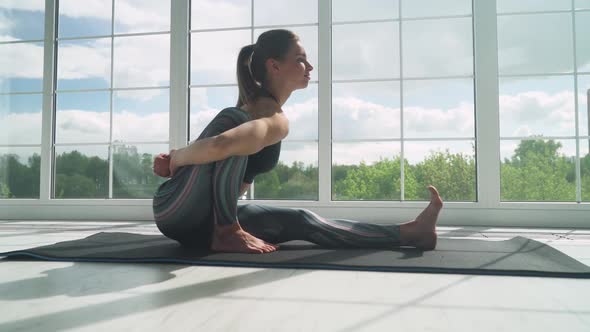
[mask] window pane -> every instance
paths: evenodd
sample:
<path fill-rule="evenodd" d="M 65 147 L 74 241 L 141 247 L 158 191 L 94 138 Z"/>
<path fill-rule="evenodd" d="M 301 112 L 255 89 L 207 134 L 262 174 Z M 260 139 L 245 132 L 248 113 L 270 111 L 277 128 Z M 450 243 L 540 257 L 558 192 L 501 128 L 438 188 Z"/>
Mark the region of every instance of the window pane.
<path fill-rule="evenodd" d="M 547 136 L 575 136 L 575 107 L 573 83 L 573 76 L 565 76 L 518 78 L 499 78 L 499 106 L 500 136 L 505 137 L 525 137 L 542 135 Z"/>
<path fill-rule="evenodd" d="M 447 0 L 443 1 L 437 0 L 402 0 L 402 18 L 421 17 L 443 16 L 458 15 L 472 15 L 471 0 Z"/>
<path fill-rule="evenodd" d="M 575 167 L 575 140 L 526 140 L 522 141 L 500 141 L 501 167 L 501 201 L 567 201 L 572 202 L 576 200 Z"/>
<path fill-rule="evenodd" d="M 0 148 L 0 199 L 13 198 L 39 198 L 40 170 L 40 147 L 9 147 L 7 148 Z"/>
<path fill-rule="evenodd" d="M 170 0 L 115 0 L 115 33 L 136 33 L 149 32 L 170 31 L 170 19 L 171 7 Z"/>
<path fill-rule="evenodd" d="M 474 141 L 464 141 L 454 142 L 447 141 L 443 142 L 405 142 L 404 149 L 406 161 L 404 168 L 405 181 L 404 186 L 405 200 L 430 200 L 430 193 L 426 189 L 428 185 L 433 185 L 438 189 L 445 201 L 476 201 L 476 177 Z"/>
<path fill-rule="evenodd" d="M 283 141 L 281 144 L 281 150 L 279 160 L 277 166 L 269 172 L 259 174 L 255 178 L 252 186 L 245 196 L 262 200 L 266 199 L 297 200 L 318 200 L 318 150 L 316 142 L 304 143 Z"/>
<path fill-rule="evenodd" d="M 203 29 L 224 28 L 251 26 L 251 0 L 230 0 L 222 1 L 198 0 L 191 0 L 191 30 Z"/>
<path fill-rule="evenodd" d="M 553 0 L 549 1 L 527 0 L 513 1 L 515 0 L 497 0 L 497 13 L 518 12 L 550 11 L 555 10 L 571 10 L 572 0 Z"/>
<path fill-rule="evenodd" d="M 472 79 L 445 79 L 443 80 L 425 80 L 405 81 L 403 90 L 404 96 L 404 137 L 413 138 L 435 138 L 468 137 L 475 138 L 474 120 L 474 92 Z"/>
<path fill-rule="evenodd" d="M 150 145 L 147 144 L 143 145 L 113 145 L 113 198 L 123 199 L 142 198 L 152 199 L 159 185 L 168 180 L 153 174 L 152 166 L 154 158 L 159 154 L 169 152 L 169 145 L 158 144 Z"/>
<path fill-rule="evenodd" d="M 400 142 L 368 142 L 366 143 L 333 143 L 332 166 L 332 200 L 401 200 L 400 185 Z"/>
<path fill-rule="evenodd" d="M 108 198 L 108 174 L 109 170 L 108 161 L 108 145 L 101 146 L 82 146 L 78 147 L 64 146 L 55 146 L 56 161 L 55 165 L 55 189 L 53 198 Z"/>
<path fill-rule="evenodd" d="M 58 46 L 57 79 L 57 87 L 59 90 L 68 89 L 97 89 L 110 87 L 111 42 L 110 38 L 68 41 L 59 41 Z"/>
<path fill-rule="evenodd" d="M 289 132 L 288 136 L 285 140 L 318 140 L 318 88 L 317 83 L 309 83 L 307 88 L 293 91 L 293 92 L 288 100 L 282 107 L 289 120 Z"/>
<path fill-rule="evenodd" d="M 505 74 L 564 73 L 573 71 L 573 58 L 572 27 L 571 14 L 546 14 L 503 16 L 497 17 L 498 35 L 498 52 L 499 74 Z"/>
<path fill-rule="evenodd" d="M 403 35 L 402 39 L 403 45 L 403 69 L 404 77 L 422 77 L 468 75 L 473 75 L 473 54 L 472 31 L 472 18 L 459 18 L 457 19 L 421 20 L 403 22 Z"/>
<path fill-rule="evenodd" d="M 59 0 L 59 15 L 58 32 L 60 38 L 68 37 L 97 36 L 110 35 L 112 31 L 111 27 L 112 17 L 112 0 L 101 0 L 85 1 L 82 6 L 79 0 Z"/>
<path fill-rule="evenodd" d="M 41 122 L 42 102 L 43 96 L 40 94 L 29 94 L 25 95 L 6 95 L 0 96 L 0 145 L 31 144 L 41 144 Z"/>
<path fill-rule="evenodd" d="M 332 26 L 332 62 L 333 72 L 332 76 L 333 80 L 359 79 L 396 78 L 400 76 L 399 45 L 399 24 L 395 22 L 387 22 L 383 23 L 351 24 Z"/>
<path fill-rule="evenodd" d="M 575 0 L 575 8 L 578 9 L 590 9 L 590 0 Z"/>
<path fill-rule="evenodd" d="M 237 85 L 232 87 L 190 88 L 190 126 L 189 141 L 191 142 L 197 139 L 202 133 L 205 128 L 222 109 L 235 106 L 238 98 L 238 89 Z"/>
<path fill-rule="evenodd" d="M 61 93 L 57 95 L 56 132 L 56 143 L 94 143 L 109 142 L 110 126 L 110 113 L 109 115 L 110 96 L 108 91 L 103 91 L 99 92 Z"/>
<path fill-rule="evenodd" d="M 399 0 L 368 0 L 364 1 L 352 0 L 332 0 L 332 22 L 349 21 L 375 20 L 388 19 L 395 19 L 399 18 Z"/>
<path fill-rule="evenodd" d="M 114 66 L 113 70 L 114 80 L 114 86 L 118 88 L 125 87 L 138 87 L 165 86 L 169 85 L 170 49 L 170 39 L 169 35 L 153 35 L 149 36 L 129 37 L 118 37 L 114 39 Z"/>
<path fill-rule="evenodd" d="M 400 86 L 399 82 L 368 82 L 364 83 L 334 83 L 332 91 L 332 133 L 334 140 L 400 138 Z"/>
<path fill-rule="evenodd" d="M 44 55 L 42 43 L 14 43 L 10 44 L 0 44 L 0 92 L 4 93 L 11 92 L 41 92 L 43 88 L 42 84 L 43 72 L 43 57 Z"/>
<path fill-rule="evenodd" d="M 227 31 L 196 33 L 191 33 L 191 84 L 237 84 L 236 72 L 237 59 L 240 49 L 245 46 L 252 44 L 250 30 L 239 30 L 237 31 Z"/>
<path fill-rule="evenodd" d="M 590 131 L 590 122 L 589 118 L 590 110 L 589 106 L 590 94 L 590 75 L 578 75 L 578 96 L 579 136 L 588 136 Z"/>
<path fill-rule="evenodd" d="M 287 0 L 256 0 L 254 3 L 254 26 L 269 25 L 305 24 L 318 22 L 318 0 L 301 0 L 297 1 Z"/>
<path fill-rule="evenodd" d="M 580 156 L 581 160 L 580 160 L 582 183 L 581 181 L 582 201 L 586 202 L 590 202 L 590 139 L 580 140 Z"/>
<path fill-rule="evenodd" d="M 169 137 L 169 89 L 150 89 L 148 90 L 124 90 L 114 92 L 113 99 L 113 141 L 143 142 L 162 141 L 168 141 Z"/>
<path fill-rule="evenodd" d="M 45 0 L 30 0 L 26 1 L 0 1 L 0 41 L 17 40 L 35 40 L 44 39 L 44 20 Z"/>
<path fill-rule="evenodd" d="M 581 12 L 576 14 L 576 54 L 577 70 L 580 72 L 590 72 L 590 43 L 588 41 L 590 34 L 590 12 Z"/>

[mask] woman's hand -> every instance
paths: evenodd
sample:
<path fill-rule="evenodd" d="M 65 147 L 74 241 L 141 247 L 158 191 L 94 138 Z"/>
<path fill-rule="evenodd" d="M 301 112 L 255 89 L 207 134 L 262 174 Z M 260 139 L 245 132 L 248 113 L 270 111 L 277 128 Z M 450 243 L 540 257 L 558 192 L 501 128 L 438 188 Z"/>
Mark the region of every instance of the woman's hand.
<path fill-rule="evenodd" d="M 159 176 L 162 177 L 171 177 L 170 165 L 171 159 L 169 154 L 166 154 L 162 153 L 160 154 L 154 158 L 153 168 L 154 174 Z"/>

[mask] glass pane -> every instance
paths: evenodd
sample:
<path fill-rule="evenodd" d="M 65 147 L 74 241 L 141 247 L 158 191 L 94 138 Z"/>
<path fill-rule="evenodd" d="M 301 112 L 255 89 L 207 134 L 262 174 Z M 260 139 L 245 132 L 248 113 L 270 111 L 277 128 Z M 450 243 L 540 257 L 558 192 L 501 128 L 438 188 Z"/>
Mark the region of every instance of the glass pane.
<path fill-rule="evenodd" d="M 152 166 L 154 158 L 161 153 L 169 153 L 168 144 L 158 144 L 150 145 L 147 144 L 143 145 L 113 145 L 113 198 L 123 199 L 138 198 L 144 198 L 152 199 L 159 185 L 168 180 L 153 174 Z"/>
<path fill-rule="evenodd" d="M 318 61 L 318 31 L 317 27 L 313 26 L 306 27 L 281 27 L 284 29 L 290 30 L 298 36 L 300 40 L 300 44 L 304 49 L 307 56 L 307 60 L 314 68 L 310 73 L 311 77 L 311 81 L 317 80 L 319 70 Z M 254 29 L 254 41 L 258 41 L 257 40 L 260 34 L 271 29 Z M 281 29 L 278 27 L 274 28 L 275 29 Z"/>
<path fill-rule="evenodd" d="M 404 77 L 424 77 L 466 75 L 473 75 L 473 59 L 472 24 L 471 18 L 460 18 L 456 19 L 420 20 L 403 22 L 403 35 L 402 39 L 403 45 L 403 71 Z"/>
<path fill-rule="evenodd" d="M 113 99 L 113 142 L 121 141 L 136 142 L 168 141 L 169 137 L 169 89 L 150 89 L 148 90 L 124 90 L 114 92 Z"/>
<path fill-rule="evenodd" d="M 0 199 L 13 198 L 39 198 L 40 170 L 40 147 L 5 147 L 0 149 Z"/>
<path fill-rule="evenodd" d="M 578 9 L 590 9 L 590 0 L 575 0 L 575 8 Z"/>
<path fill-rule="evenodd" d="M 78 147 L 66 146 L 56 146 L 55 149 L 56 160 L 55 165 L 55 185 L 53 198 L 108 198 L 108 174 L 109 170 L 108 159 L 108 145 L 100 146 L 82 146 Z"/>
<path fill-rule="evenodd" d="M 164 35 L 138 36 L 136 37 L 118 37 L 114 39 L 114 66 L 113 70 L 114 80 L 114 86 L 118 88 L 125 87 L 138 87 L 165 86 L 169 85 L 170 69 L 170 35 Z"/>
<path fill-rule="evenodd" d="M 582 180 L 581 185 L 582 197 L 582 201 L 586 202 L 590 202 L 590 139 L 580 140 L 580 158 L 581 176 Z"/>
<path fill-rule="evenodd" d="M 383 23 L 351 24 L 332 26 L 332 56 L 333 80 L 389 78 L 396 78 L 400 76 L 399 45 L 399 22 L 387 22 Z"/>
<path fill-rule="evenodd" d="M 423 17 L 441 16 L 460 15 L 471 15 L 472 11 L 471 0 L 447 0 L 443 1 L 437 0 L 402 0 L 402 18 Z"/>
<path fill-rule="evenodd" d="M 361 139 L 371 139 L 400 138 L 401 134 L 400 125 L 400 82 L 367 82 L 365 83 L 334 83 L 332 90 L 332 135 L 334 140 Z"/>
<path fill-rule="evenodd" d="M 0 44 L 0 92 L 4 93 L 13 92 L 41 92 L 43 88 L 42 84 L 43 74 L 43 59 L 44 55 L 43 43 L 14 43 L 10 44 Z"/>
<path fill-rule="evenodd" d="M 557 136 L 575 136 L 575 107 L 573 83 L 573 76 L 565 76 L 542 77 L 520 78 L 499 78 L 499 111 L 500 133 L 501 137 Z"/>
<path fill-rule="evenodd" d="M 171 7 L 170 0 L 115 0 L 115 33 L 138 33 L 151 32 L 170 31 L 170 21 Z"/>
<path fill-rule="evenodd" d="M 231 0 L 221 1 L 199 0 L 191 0 L 191 30 L 202 29 L 226 28 L 251 26 L 251 0 Z"/>
<path fill-rule="evenodd" d="M 474 99 L 473 79 L 445 79 L 443 80 L 424 80 L 404 81 L 403 91 L 404 95 L 404 137 L 413 138 L 435 138 L 466 137 L 475 138 Z"/>
<path fill-rule="evenodd" d="M 42 102 L 43 96 L 40 94 L 29 94 L 25 95 L 6 95 L 0 96 L 0 145 L 33 144 L 41 144 L 41 124 Z"/>
<path fill-rule="evenodd" d="M 525 140 L 521 141 L 500 141 L 501 170 L 501 201 L 567 201 L 572 202 L 576 200 L 575 157 L 576 153 L 575 140 Z"/>
<path fill-rule="evenodd" d="M 589 118 L 590 110 L 589 104 L 590 96 L 590 75 L 578 75 L 578 110 L 579 136 L 588 136 L 590 131 L 590 116 Z"/>
<path fill-rule="evenodd" d="M 557 14 L 546 14 L 503 16 L 497 17 L 498 35 L 498 52 L 499 74 L 559 73 L 573 72 L 572 14 Z"/>
<path fill-rule="evenodd" d="M 517 1 L 511 0 L 497 0 L 497 13 L 520 12 L 550 11 L 557 10 L 571 10 L 572 0 L 553 0 L 549 1 L 527 0 L 521 0 Z"/>
<path fill-rule="evenodd" d="M 296 1 L 288 0 L 256 0 L 254 3 L 254 26 L 269 25 L 307 24 L 318 22 L 318 0 L 300 0 Z"/>
<path fill-rule="evenodd" d="M 362 143 L 332 143 L 332 200 L 401 200 L 400 183 L 400 142 L 364 142 Z"/>
<path fill-rule="evenodd" d="M 590 34 L 590 12 L 580 12 L 575 14 L 576 16 L 576 56 L 577 68 L 578 72 L 590 72 L 590 44 L 588 41 Z"/>
<path fill-rule="evenodd" d="M 197 139 L 202 133 L 205 128 L 222 109 L 235 106 L 238 98 L 238 89 L 236 85 L 231 87 L 190 88 L 190 126 L 189 141 L 191 142 Z"/>
<path fill-rule="evenodd" d="M 62 41 L 58 42 L 57 80 L 57 87 L 59 90 L 68 89 L 97 89 L 110 87 L 111 57 L 111 42 L 110 38 L 67 41 Z"/>
<path fill-rule="evenodd" d="M 110 126 L 110 96 L 108 91 L 95 92 L 65 93 L 57 94 L 56 131 L 56 143 L 90 143 L 109 142 Z"/>
<path fill-rule="evenodd" d="M 37 40 L 44 39 L 44 20 L 45 0 L 30 0 L 26 1 L 0 1 L 0 41 L 19 40 Z"/>
<path fill-rule="evenodd" d="M 318 150 L 316 142 L 305 143 L 297 142 L 289 142 L 283 141 L 281 144 L 281 150 L 279 160 L 277 166 L 268 172 L 257 175 L 254 180 L 252 186 L 246 194 L 247 199 L 251 197 L 258 200 L 270 199 L 293 200 L 318 200 Z"/>
<path fill-rule="evenodd" d="M 406 162 L 404 168 L 405 181 L 404 186 L 405 200 L 430 200 L 430 195 L 427 186 L 432 185 L 436 187 L 444 201 L 476 201 L 475 141 L 454 141 L 435 142 L 404 142 L 404 151 Z"/>
<path fill-rule="evenodd" d="M 332 22 L 349 21 L 377 20 L 388 19 L 399 19 L 399 0 L 367 0 L 363 1 L 353 0 L 332 0 Z"/>
<path fill-rule="evenodd" d="M 249 30 L 239 30 L 237 31 L 228 31 L 193 33 L 191 35 L 191 66 L 191 84 L 237 84 L 236 72 L 237 60 L 240 49 L 245 46 L 252 44 Z"/>
<path fill-rule="evenodd" d="M 69 37 L 94 36 L 102 36 L 111 34 L 112 10 L 112 0 L 102 0 L 86 1 L 82 6 L 79 0 L 59 0 L 59 13 L 58 32 L 60 38 Z"/>
<path fill-rule="evenodd" d="M 318 140 L 318 88 L 317 83 L 310 83 L 307 88 L 303 89 L 295 90 L 291 95 L 287 102 L 281 107 L 289 120 L 289 132 L 288 136 L 285 140 Z"/>

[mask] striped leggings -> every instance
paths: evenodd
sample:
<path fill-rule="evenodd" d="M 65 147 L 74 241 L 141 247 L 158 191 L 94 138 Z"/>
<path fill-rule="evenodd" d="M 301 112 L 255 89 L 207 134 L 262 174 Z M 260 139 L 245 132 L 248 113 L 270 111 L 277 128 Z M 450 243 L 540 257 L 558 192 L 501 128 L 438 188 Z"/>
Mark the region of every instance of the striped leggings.
<path fill-rule="evenodd" d="M 238 222 L 245 231 L 267 242 L 275 244 L 293 240 L 305 240 L 329 248 L 391 248 L 400 245 L 400 225 L 380 225 L 344 219 L 325 219 L 307 209 L 275 207 L 251 203 L 238 205 L 239 186 L 242 182 L 247 164 L 248 156 L 231 156 L 226 159 L 206 164 L 182 166 L 176 171 L 174 176 L 159 186 L 153 198 L 153 210 L 157 228 L 167 237 L 177 241 L 184 246 L 206 248 L 210 247 L 214 225 L 228 225 Z M 198 139 L 214 136 L 237 126 L 251 119 L 248 113 L 238 108 L 232 107 L 223 110 L 210 122 Z"/>

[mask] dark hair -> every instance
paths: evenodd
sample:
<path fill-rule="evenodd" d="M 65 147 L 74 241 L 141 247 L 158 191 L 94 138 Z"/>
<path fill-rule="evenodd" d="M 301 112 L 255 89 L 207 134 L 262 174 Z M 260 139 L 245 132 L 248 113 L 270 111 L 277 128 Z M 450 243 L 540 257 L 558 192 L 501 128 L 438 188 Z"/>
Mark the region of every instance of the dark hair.
<path fill-rule="evenodd" d="M 237 63 L 237 78 L 239 90 L 239 95 L 236 107 L 239 107 L 245 104 L 256 101 L 256 99 L 262 96 L 269 96 L 278 101 L 266 88 L 267 83 L 265 78 L 267 73 L 265 64 L 267 59 L 272 58 L 280 61 L 284 60 L 292 44 L 300 39 L 298 36 L 290 30 L 280 29 L 274 29 L 262 33 L 258 38 L 256 43 L 242 47 L 239 53 Z"/>

